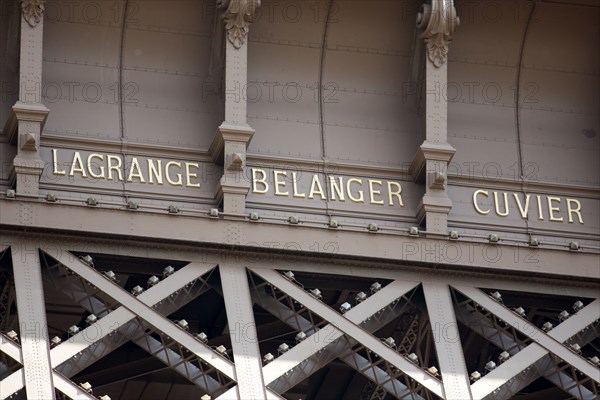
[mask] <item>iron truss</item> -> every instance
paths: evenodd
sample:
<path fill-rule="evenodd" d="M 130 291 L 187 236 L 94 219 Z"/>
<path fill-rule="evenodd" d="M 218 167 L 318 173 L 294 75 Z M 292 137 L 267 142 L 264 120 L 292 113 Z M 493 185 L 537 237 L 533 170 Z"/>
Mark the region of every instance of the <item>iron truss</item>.
<path fill-rule="evenodd" d="M 112 270 L 96 268 L 93 257 L 74 252 L 20 245 L 4 250 L 3 278 L 1 287 L 0 399 L 26 396 L 32 398 L 48 394 L 53 398 L 95 399 L 94 382 L 79 382 L 76 377 L 120 348 L 132 344 L 210 398 L 227 399 L 281 399 L 334 362 L 365 380 L 358 399 L 511 399 L 537 380 L 543 378 L 572 398 L 589 400 L 599 398 L 600 374 L 597 343 L 600 336 L 600 301 L 597 290 L 587 290 L 571 309 L 552 316 L 541 304 L 517 306 L 513 303 L 527 294 L 558 298 L 559 284 L 522 283 L 509 290 L 502 280 L 474 280 L 407 273 L 402 271 L 352 270 L 355 277 L 373 282 L 363 290 L 339 288 L 334 297 L 326 297 L 319 288 L 307 286 L 319 279 L 335 279 L 336 271 L 306 266 L 290 271 L 269 265 L 248 267 L 238 262 L 217 263 L 182 260 L 179 268 L 166 268 L 162 276 L 152 275 L 143 286 L 127 287 Z M 173 318 L 192 304 L 202 304 L 204 294 L 213 291 L 223 298 L 228 338 L 209 338 L 206 334 L 193 331 L 186 320 Z M 80 323 L 65 327 L 65 335 L 50 337 L 46 319 L 46 307 L 40 287 L 59 293 L 87 317 Z M 276 349 L 265 347 L 264 332 L 255 314 L 259 309 L 285 330 L 284 337 L 295 337 L 293 342 L 282 341 Z M 487 352 L 473 351 L 473 343 L 485 343 Z M 381 271 L 382 279 L 372 279 Z M 15 296 L 18 307 L 14 316 Z"/>

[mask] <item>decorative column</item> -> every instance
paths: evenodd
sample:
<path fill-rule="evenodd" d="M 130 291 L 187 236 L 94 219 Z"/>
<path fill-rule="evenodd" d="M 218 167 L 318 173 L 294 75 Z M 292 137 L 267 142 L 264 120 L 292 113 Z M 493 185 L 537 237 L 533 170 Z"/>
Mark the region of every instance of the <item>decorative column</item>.
<path fill-rule="evenodd" d="M 42 98 L 42 59 L 43 37 L 43 16 L 45 0 L 21 0 L 22 15 L 21 19 L 20 54 L 19 100 L 13 107 L 13 111 L 7 122 L 6 128 L 10 142 L 17 145 L 17 154 L 13 162 L 13 169 L 11 179 L 16 180 L 17 193 L 36 195 L 39 189 L 39 180 L 44 168 L 44 163 L 39 154 L 40 136 L 49 111 L 41 102 Z"/>
<path fill-rule="evenodd" d="M 218 7 L 223 10 L 223 18 L 226 33 L 225 48 L 225 120 L 220 126 L 211 146 L 210 152 L 215 162 L 224 164 L 224 173 L 220 182 L 217 194 L 217 201 L 222 204 L 224 213 L 245 215 L 245 200 L 250 188 L 250 184 L 244 173 L 246 165 L 246 150 L 255 131 L 247 123 L 247 102 L 242 94 L 247 84 L 247 38 L 250 22 L 254 20 L 257 10 L 260 5 L 260 0 L 217 0 Z"/>
<path fill-rule="evenodd" d="M 455 29 L 459 22 L 452 0 L 433 0 L 423 5 L 417 17 L 417 28 L 421 33 L 426 48 L 424 60 L 425 65 L 424 88 L 425 113 L 424 117 L 425 139 L 419 149 L 411 167 L 415 181 L 426 183 L 426 191 L 419 208 L 418 217 L 420 221 L 425 220 L 427 232 L 447 234 L 447 217 L 453 204 L 446 192 L 447 178 L 447 167 L 455 152 L 454 148 L 447 143 L 447 101 L 442 95 L 447 84 L 447 59 L 448 47 Z"/>

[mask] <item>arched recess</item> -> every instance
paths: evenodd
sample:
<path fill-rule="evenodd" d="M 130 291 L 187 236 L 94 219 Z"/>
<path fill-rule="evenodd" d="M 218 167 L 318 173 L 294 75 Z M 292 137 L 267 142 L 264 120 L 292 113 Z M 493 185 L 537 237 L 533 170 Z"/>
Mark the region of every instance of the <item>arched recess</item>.
<path fill-rule="evenodd" d="M 122 0 L 113 2 L 93 2 L 78 4 L 66 1 L 48 2 L 44 30 L 43 101 L 51 110 L 44 134 L 84 137 L 104 140 L 177 147 L 207 150 L 218 126 L 223 121 L 222 100 L 219 88 L 222 70 L 219 46 L 214 41 L 216 5 L 201 1 L 151 1 L 137 2 Z"/>
<path fill-rule="evenodd" d="M 262 5 L 258 19 L 250 28 L 249 57 L 248 122 L 257 130 L 249 149 L 253 154 L 291 156 L 304 159 L 394 167 L 410 164 L 417 148 L 418 130 L 415 87 L 410 84 L 417 2 L 370 1 L 366 2 L 337 0 L 301 3 L 287 1 Z"/>

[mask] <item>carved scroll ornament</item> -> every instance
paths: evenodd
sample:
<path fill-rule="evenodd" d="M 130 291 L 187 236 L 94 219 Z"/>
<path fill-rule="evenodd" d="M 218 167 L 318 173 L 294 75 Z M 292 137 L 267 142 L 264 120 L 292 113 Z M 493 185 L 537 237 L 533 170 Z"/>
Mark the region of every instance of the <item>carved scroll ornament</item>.
<path fill-rule="evenodd" d="M 429 60 L 438 68 L 446 62 L 449 44 L 452 40 L 455 29 L 459 24 L 459 19 L 456 14 L 453 0 L 431 0 L 431 2 L 423 4 L 422 8 L 417 17 L 417 28 L 423 31 L 421 36 L 425 41 Z"/>
<path fill-rule="evenodd" d="M 260 0 L 217 0 L 217 6 L 221 9 L 225 10 L 223 15 L 223 19 L 225 24 L 225 28 L 227 32 L 228 40 L 232 43 L 234 47 L 239 49 L 245 42 L 249 29 L 249 25 L 256 17 L 257 10 L 260 5 Z"/>
<path fill-rule="evenodd" d="M 39 23 L 43 16 L 43 13 L 45 9 L 44 4 L 46 0 L 21 0 L 22 13 L 24 18 L 28 23 L 31 27 L 35 27 Z"/>

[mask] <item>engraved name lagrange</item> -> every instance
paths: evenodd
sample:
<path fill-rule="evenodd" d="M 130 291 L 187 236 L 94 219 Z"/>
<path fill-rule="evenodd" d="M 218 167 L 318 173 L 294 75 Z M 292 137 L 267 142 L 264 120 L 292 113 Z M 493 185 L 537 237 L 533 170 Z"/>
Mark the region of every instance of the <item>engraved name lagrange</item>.
<path fill-rule="evenodd" d="M 86 179 L 103 179 L 118 182 L 135 182 L 145 184 L 163 185 L 166 181 L 168 185 L 176 187 L 200 188 L 199 177 L 200 163 L 157 159 L 142 157 L 132 157 L 126 163 L 121 155 L 97 153 L 91 153 L 84 157 L 76 150 L 67 162 L 60 163 L 57 149 L 52 149 L 53 175 L 58 176 L 80 177 Z"/>

